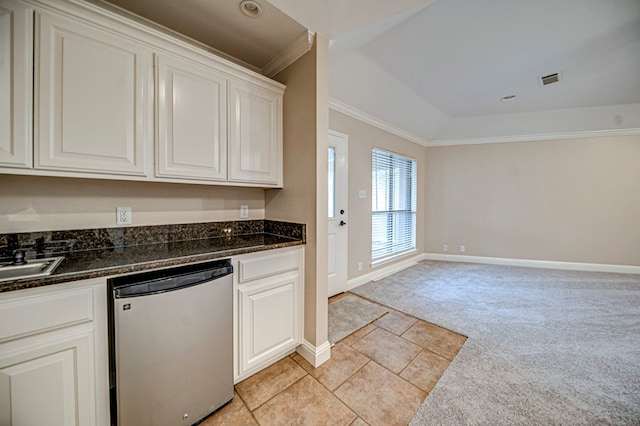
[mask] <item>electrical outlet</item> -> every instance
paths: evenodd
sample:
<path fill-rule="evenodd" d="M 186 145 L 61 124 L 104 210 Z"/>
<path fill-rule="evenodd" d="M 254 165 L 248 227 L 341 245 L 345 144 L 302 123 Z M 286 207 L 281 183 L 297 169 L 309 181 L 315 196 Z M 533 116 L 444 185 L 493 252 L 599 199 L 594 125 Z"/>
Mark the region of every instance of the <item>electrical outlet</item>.
<path fill-rule="evenodd" d="M 443 244 L 442 249 L 443 252 L 447 252 L 448 250 L 448 246 L 445 244 Z"/>
<path fill-rule="evenodd" d="M 366 199 L 367 195 L 367 191 L 363 189 L 360 189 L 358 193 L 360 199 Z"/>
<path fill-rule="evenodd" d="M 249 209 L 247 205 L 241 205 L 240 208 L 240 217 L 241 219 L 248 218 L 249 216 Z"/>
<path fill-rule="evenodd" d="M 362 271 L 363 270 L 363 266 L 362 262 L 358 262 L 358 271 Z"/>
<path fill-rule="evenodd" d="M 132 223 L 132 211 L 131 207 L 117 207 L 116 210 L 116 221 L 117 225 L 128 225 Z"/>
<path fill-rule="evenodd" d="M 465 253 L 465 247 L 464 245 L 460 245 L 460 253 Z"/>

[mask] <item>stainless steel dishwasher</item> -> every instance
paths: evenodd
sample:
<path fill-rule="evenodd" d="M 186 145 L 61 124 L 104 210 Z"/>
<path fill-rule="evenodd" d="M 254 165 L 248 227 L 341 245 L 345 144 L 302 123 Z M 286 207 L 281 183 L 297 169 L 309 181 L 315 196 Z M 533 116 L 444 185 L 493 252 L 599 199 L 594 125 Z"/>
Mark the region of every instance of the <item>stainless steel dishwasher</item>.
<path fill-rule="evenodd" d="M 111 423 L 120 426 L 162 426 L 193 425 L 233 398 L 232 283 L 232 265 L 228 259 L 120 277 L 109 280 L 109 312 Z"/>

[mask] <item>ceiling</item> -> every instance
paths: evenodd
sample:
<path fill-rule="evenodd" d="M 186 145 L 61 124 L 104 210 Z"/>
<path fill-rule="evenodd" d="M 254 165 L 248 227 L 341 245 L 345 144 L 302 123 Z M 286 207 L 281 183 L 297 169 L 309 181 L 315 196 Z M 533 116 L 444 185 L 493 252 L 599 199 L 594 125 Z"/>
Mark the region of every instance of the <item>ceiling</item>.
<path fill-rule="evenodd" d="M 110 0 L 111 2 L 209 45 L 259 69 L 308 30 L 323 34 L 333 41 L 330 52 L 330 95 L 338 105 L 403 131 L 424 144 L 455 142 L 463 140 L 498 140 L 506 137 L 525 138 L 543 134 L 640 128 L 640 0 L 393 0 L 256 0 L 263 6 L 264 14 L 259 18 L 249 18 L 240 13 L 239 0 Z M 540 77 L 559 72 L 560 82 L 542 87 Z M 512 101 L 502 102 L 501 97 L 516 95 Z"/>
<path fill-rule="evenodd" d="M 262 15 L 258 18 L 246 16 L 239 6 L 241 0 L 105 0 L 108 2 L 207 45 L 238 60 L 245 65 L 258 70 L 262 69 L 276 56 L 283 51 L 296 40 L 307 33 L 307 29 L 302 25 L 266 1 L 258 0 L 262 8 Z"/>

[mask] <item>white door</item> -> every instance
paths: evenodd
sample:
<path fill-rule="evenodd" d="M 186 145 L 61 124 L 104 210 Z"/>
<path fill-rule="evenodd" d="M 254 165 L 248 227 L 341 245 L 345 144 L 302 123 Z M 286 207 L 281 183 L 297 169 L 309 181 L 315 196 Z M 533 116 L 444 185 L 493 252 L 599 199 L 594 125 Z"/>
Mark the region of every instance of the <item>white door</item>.
<path fill-rule="evenodd" d="M 348 192 L 347 179 L 348 136 L 334 131 L 329 131 L 329 140 L 328 189 L 328 262 L 329 269 L 328 284 L 328 295 L 331 296 L 347 291 L 347 231 L 348 215 L 347 196 Z"/>

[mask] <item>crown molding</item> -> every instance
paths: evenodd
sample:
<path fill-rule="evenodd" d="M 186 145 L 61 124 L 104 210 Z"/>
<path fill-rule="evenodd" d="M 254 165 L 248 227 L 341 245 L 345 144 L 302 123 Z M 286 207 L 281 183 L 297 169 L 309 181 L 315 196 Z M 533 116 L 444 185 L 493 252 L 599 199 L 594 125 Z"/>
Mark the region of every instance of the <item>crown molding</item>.
<path fill-rule="evenodd" d="M 270 78 L 272 78 L 305 54 L 311 49 L 315 37 L 314 33 L 308 31 L 277 55 L 268 63 L 262 68 L 262 74 Z"/>
<path fill-rule="evenodd" d="M 428 140 L 404 130 L 344 103 L 333 98 L 329 98 L 329 107 L 334 110 L 396 135 L 410 141 L 426 147 L 439 147 L 446 146 L 487 144 L 521 142 L 566 139 L 618 136 L 640 135 L 640 128 L 617 129 L 601 130 L 564 132 L 490 137 Z"/>
<path fill-rule="evenodd" d="M 629 129 L 619 129 L 569 132 L 522 135 L 476 138 L 446 139 L 438 139 L 428 142 L 427 147 L 486 144 L 520 142 L 549 140 L 597 137 L 616 136 L 640 135 L 640 128 L 631 128 Z"/>
<path fill-rule="evenodd" d="M 430 142 L 427 140 L 414 134 L 404 130 L 384 121 L 346 104 L 333 98 L 329 98 L 329 108 L 364 122 L 378 128 L 417 144 L 424 146 L 429 146 Z"/>

